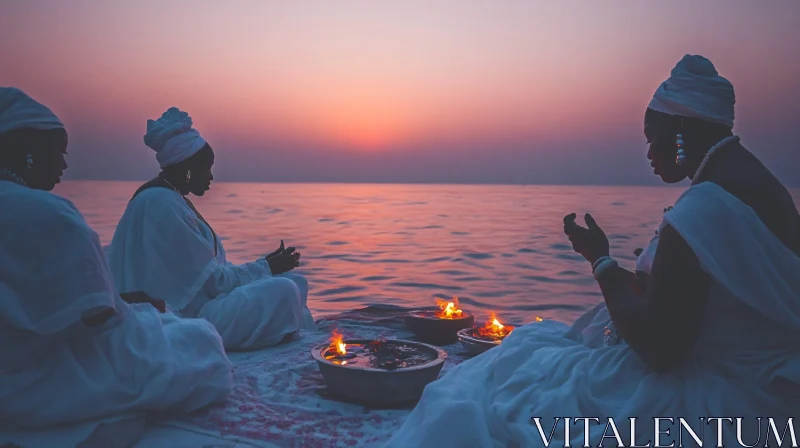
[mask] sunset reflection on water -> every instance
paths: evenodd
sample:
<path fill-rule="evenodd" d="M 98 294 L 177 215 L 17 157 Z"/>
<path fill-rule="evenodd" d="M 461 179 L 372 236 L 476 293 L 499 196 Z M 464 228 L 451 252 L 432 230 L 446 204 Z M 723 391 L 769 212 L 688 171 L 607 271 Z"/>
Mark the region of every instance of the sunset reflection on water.
<path fill-rule="evenodd" d="M 437 298 L 448 299 L 457 294 L 462 310 L 482 315 L 494 310 L 513 326 L 531 321 L 536 317 L 569 321 L 602 299 L 588 264 L 572 251 L 562 231 L 564 214 L 591 212 L 612 240 L 612 253 L 627 267 L 633 267 L 633 250 L 646 244 L 653 234 L 664 208 L 674 202 L 682 188 L 622 187 L 502 186 L 339 184 L 255 184 L 215 183 L 205 197 L 191 199 L 223 240 L 230 261 L 237 263 L 254 260 L 276 249 L 282 239 L 302 253 L 302 266 L 297 270 L 307 276 L 310 284 L 309 305 L 316 316 L 357 308 L 374 303 L 388 303 L 403 306 L 431 306 Z M 115 226 L 138 183 L 72 181 L 61 184 L 55 192 L 73 200 L 106 245 L 110 242 Z"/>

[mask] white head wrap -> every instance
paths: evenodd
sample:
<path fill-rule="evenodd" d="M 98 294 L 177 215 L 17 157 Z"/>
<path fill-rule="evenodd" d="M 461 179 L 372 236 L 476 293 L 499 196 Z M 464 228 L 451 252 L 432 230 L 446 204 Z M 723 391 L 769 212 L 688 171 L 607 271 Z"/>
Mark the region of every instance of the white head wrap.
<path fill-rule="evenodd" d="M 156 152 L 156 158 L 162 168 L 175 164 L 187 159 L 199 151 L 206 143 L 197 130 L 192 128 L 192 118 L 186 113 L 173 106 L 165 112 L 158 120 L 147 120 L 147 131 L 144 137 L 144 143 Z"/>
<path fill-rule="evenodd" d="M 671 115 L 677 115 L 696 118 L 725 125 L 732 128 L 734 121 L 734 113 L 735 97 L 733 85 L 725 78 L 720 76 L 711 61 L 702 56 L 688 54 L 671 70 L 671 76 L 657 89 L 649 106 L 650 109 Z"/>
<path fill-rule="evenodd" d="M 64 129 L 64 126 L 54 113 L 47 107 L 33 99 L 21 90 L 13 87 L 0 87 L 0 134 L 17 129 L 32 129 L 39 130 Z"/>

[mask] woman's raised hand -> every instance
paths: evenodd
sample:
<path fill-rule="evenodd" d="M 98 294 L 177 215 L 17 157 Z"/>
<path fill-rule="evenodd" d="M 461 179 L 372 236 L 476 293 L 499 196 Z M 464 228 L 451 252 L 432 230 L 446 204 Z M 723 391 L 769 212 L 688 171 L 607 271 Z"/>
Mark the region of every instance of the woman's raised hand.
<path fill-rule="evenodd" d="M 278 275 L 290 271 L 299 266 L 299 262 L 301 255 L 299 252 L 295 252 L 295 248 L 291 246 L 288 248 L 283 249 L 283 240 L 281 243 L 280 252 L 274 253 L 267 256 L 267 261 L 270 267 L 270 269 L 273 275 Z"/>
<path fill-rule="evenodd" d="M 582 227 L 575 222 L 576 216 L 575 212 L 564 217 L 564 232 L 568 237 L 572 245 L 575 252 L 581 254 L 588 262 L 593 263 L 601 257 L 609 255 L 610 245 L 607 237 L 603 231 L 597 224 L 591 215 L 587 213 L 584 218 L 587 228 Z"/>
<path fill-rule="evenodd" d="M 281 242 L 279 248 L 274 251 L 266 256 L 265 258 L 268 260 L 273 257 L 285 251 L 283 239 Z"/>

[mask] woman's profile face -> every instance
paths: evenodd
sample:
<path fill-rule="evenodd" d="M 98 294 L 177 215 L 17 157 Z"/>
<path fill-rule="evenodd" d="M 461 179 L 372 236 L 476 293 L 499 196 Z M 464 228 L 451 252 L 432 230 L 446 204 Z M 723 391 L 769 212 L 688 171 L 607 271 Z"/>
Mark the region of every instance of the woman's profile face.
<path fill-rule="evenodd" d="M 31 133 L 26 137 L 25 152 L 30 155 L 30 163 L 24 176 L 25 180 L 29 187 L 46 191 L 50 191 L 60 182 L 64 172 L 68 166 L 65 159 L 68 143 L 68 135 L 64 129 L 56 129 L 58 130 L 36 131 Z"/>
<path fill-rule="evenodd" d="M 211 147 L 207 145 L 199 151 L 190 168 L 191 174 L 189 184 L 189 191 L 196 196 L 203 196 L 210 188 L 211 183 L 213 179 L 212 168 L 214 164 L 215 155 Z"/>
<path fill-rule="evenodd" d="M 677 151 L 676 140 L 677 134 L 669 122 L 646 115 L 644 129 L 644 133 L 648 146 L 647 158 L 651 161 L 651 165 L 653 172 L 661 178 L 663 182 L 670 184 L 678 183 L 686 178 L 685 170 L 676 164 Z"/>

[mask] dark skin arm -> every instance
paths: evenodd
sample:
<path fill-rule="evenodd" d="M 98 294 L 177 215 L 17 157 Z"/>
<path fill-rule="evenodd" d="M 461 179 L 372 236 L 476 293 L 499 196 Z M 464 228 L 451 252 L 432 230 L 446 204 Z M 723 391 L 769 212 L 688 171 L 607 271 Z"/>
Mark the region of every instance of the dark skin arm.
<path fill-rule="evenodd" d="M 143 303 L 149 303 L 160 312 L 162 313 L 166 312 L 166 305 L 164 301 L 152 298 L 145 293 L 141 291 L 133 291 L 135 292 L 121 293 L 119 294 L 123 301 L 130 304 Z"/>
<path fill-rule="evenodd" d="M 665 226 L 661 233 L 651 273 L 643 295 L 637 294 L 631 280 L 632 273 L 618 267 L 606 270 L 598 280 L 608 309 L 619 334 L 628 344 L 650 367 L 659 372 L 670 370 L 686 359 L 697 341 L 705 314 L 710 286 L 710 280 L 702 270 L 696 257 L 686 242 L 671 226 Z M 585 215 L 588 229 L 577 225 L 573 214 L 565 217 L 565 232 L 569 237 L 575 251 L 582 254 L 591 263 L 609 254 L 609 244 L 606 236 L 589 214 Z"/>
<path fill-rule="evenodd" d="M 618 275 L 620 280 L 625 284 L 629 291 L 640 298 L 644 296 L 649 278 L 649 277 L 646 273 L 637 271 L 637 272 L 630 271 L 620 267 L 616 267 L 614 270 Z"/>
<path fill-rule="evenodd" d="M 625 282 L 629 290 L 634 294 L 640 297 L 644 296 L 649 277 L 646 273 L 637 271 L 635 272 L 626 270 L 626 269 L 617 267 L 617 270 Z"/>
<path fill-rule="evenodd" d="M 664 372 L 674 368 L 687 358 L 698 340 L 702 324 L 705 318 L 711 281 L 700 266 L 699 261 L 683 238 L 669 225 L 662 230 L 651 274 L 647 284 L 644 299 L 634 294 L 629 287 L 628 272 L 620 268 L 607 271 L 598 281 L 610 314 L 620 335 L 637 354 L 655 371 Z"/>

